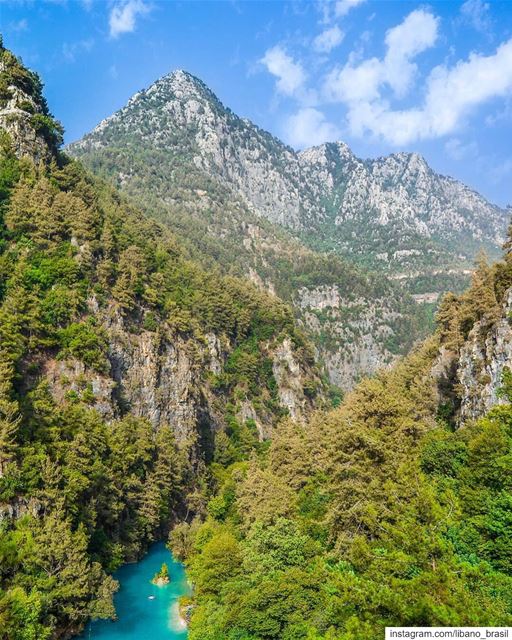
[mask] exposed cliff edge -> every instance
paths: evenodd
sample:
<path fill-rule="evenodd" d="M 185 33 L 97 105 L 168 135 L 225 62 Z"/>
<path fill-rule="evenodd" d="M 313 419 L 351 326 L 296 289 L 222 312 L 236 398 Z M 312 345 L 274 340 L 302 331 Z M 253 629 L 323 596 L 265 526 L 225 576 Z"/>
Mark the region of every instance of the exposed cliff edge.
<path fill-rule="evenodd" d="M 202 339 L 193 339 L 164 323 L 155 330 L 135 330 L 114 303 L 99 311 L 93 300 L 96 311 L 95 316 L 108 337 L 106 356 L 109 364 L 107 373 L 92 370 L 79 360 L 50 358 L 43 363 L 43 374 L 56 401 L 63 402 L 71 394 L 80 397 L 89 388 L 88 402 L 105 420 L 113 420 L 127 413 L 149 420 L 156 429 L 163 425 L 171 425 L 179 443 L 190 445 L 199 441 L 201 451 L 209 456 L 213 455 L 215 432 L 227 429 L 226 414 L 227 395 L 217 383 L 235 346 L 227 336 L 207 332 Z M 276 386 L 279 410 L 302 422 L 314 405 L 313 399 L 305 395 L 304 386 L 316 378 L 312 370 L 299 359 L 289 338 L 285 337 L 262 345 L 266 356 L 272 364 Z M 277 415 L 260 402 L 254 409 L 254 396 L 239 389 L 238 396 L 233 405 L 234 415 L 244 422 L 248 420 L 256 425 L 259 439 L 270 437 Z"/>
<path fill-rule="evenodd" d="M 57 147 L 62 143 L 62 127 L 50 114 L 46 101 L 42 93 L 42 83 L 37 75 L 24 67 L 12 52 L 4 49 L 0 35 L 0 50 L 1 54 L 0 65 L 0 130 L 7 132 L 18 156 L 31 158 L 35 162 L 48 161 L 55 155 Z"/>
<path fill-rule="evenodd" d="M 482 257 L 473 275 L 471 287 L 459 297 L 449 293 L 443 300 L 438 313 L 438 335 L 440 339 L 440 352 L 433 368 L 433 374 L 438 383 L 441 403 L 452 417 L 458 426 L 462 426 L 481 417 L 496 405 L 509 403 L 507 377 L 512 369 L 512 262 L 510 236 L 505 245 L 505 254 L 503 260 L 490 267 Z"/>
<path fill-rule="evenodd" d="M 457 376 L 460 387 L 460 419 L 461 423 L 481 417 L 495 405 L 509 403 L 508 399 L 500 392 L 503 388 L 503 377 L 506 370 L 512 368 L 512 327 L 511 323 L 512 301 L 512 289 L 508 289 L 503 305 L 501 316 L 489 330 L 482 321 L 477 322 L 470 332 L 466 342 L 460 351 Z"/>

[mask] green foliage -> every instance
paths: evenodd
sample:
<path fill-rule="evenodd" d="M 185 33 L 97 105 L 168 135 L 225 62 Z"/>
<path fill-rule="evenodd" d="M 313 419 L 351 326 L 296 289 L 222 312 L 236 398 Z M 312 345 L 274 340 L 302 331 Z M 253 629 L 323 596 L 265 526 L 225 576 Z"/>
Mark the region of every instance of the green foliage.
<path fill-rule="evenodd" d="M 382 637 L 385 626 L 506 625 L 511 623 L 512 569 L 512 492 L 512 408 L 508 405 L 496 408 L 475 426 L 454 432 L 436 424 L 436 403 L 429 372 L 438 347 L 433 340 L 389 372 L 362 383 L 335 411 L 315 415 L 305 430 L 288 421 L 282 423 L 267 453 L 241 470 L 231 469 L 208 510 L 214 520 L 187 530 L 188 540 L 184 554 L 192 579 L 200 587 L 196 593 L 190 633 L 192 640 L 227 638 L 268 639 L 272 638 L 361 639 Z M 236 479 L 235 495 L 226 508 L 226 490 L 231 478 Z M 220 567 L 221 581 L 213 568 Z"/>
<path fill-rule="evenodd" d="M 65 358 L 69 357 L 78 359 L 82 361 L 91 368 L 103 372 L 108 371 L 108 366 L 106 356 L 107 344 L 107 338 L 103 330 L 99 330 L 90 320 L 89 322 L 71 323 L 61 330 L 59 336 L 62 350 L 61 357 Z"/>
<path fill-rule="evenodd" d="M 4 517 L 0 531 L 0 640 L 42 640 L 63 636 L 80 629 L 90 617 L 109 618 L 115 615 L 111 598 L 117 586 L 109 575 L 125 561 L 137 559 L 152 541 L 165 535 L 179 513 L 203 516 L 209 511 L 219 523 L 232 517 L 236 480 L 225 481 L 221 497 L 213 497 L 215 483 L 204 462 L 212 457 L 227 464 L 249 458 L 252 451 L 261 450 L 255 420 L 238 421 L 239 402 L 252 401 L 269 425 L 281 416 L 272 369 L 272 351 L 288 337 L 306 367 L 312 364 L 307 345 L 295 325 L 290 307 L 237 277 L 206 270 L 190 259 L 174 236 L 162 226 L 143 217 L 108 186 L 90 177 L 79 164 L 55 153 L 48 164 L 16 159 L 7 134 L 0 136 L 0 501 L 20 517 Z M 160 425 L 157 431 L 147 420 L 134 416 L 113 378 L 110 349 L 112 325 L 118 323 L 129 336 L 151 331 L 156 346 L 178 342 L 185 345 L 192 373 L 205 368 L 204 355 L 212 338 L 218 350 L 219 376 L 197 375 L 196 392 L 212 395 L 215 414 L 225 418 L 214 453 L 207 424 L 178 449 L 172 426 Z M 15 85 L 29 97 L 20 106 L 39 137 L 45 137 L 53 152 L 60 143 L 60 127 L 49 117 L 37 76 L 26 71 L 13 55 L 0 48 L 4 70 L 0 75 L 0 101 Z M 229 535 L 221 543 L 204 541 L 204 559 L 212 574 L 201 584 L 205 591 L 216 589 L 239 565 L 239 557 L 222 562 L 222 550 L 237 549 Z M 199 522 L 175 528 L 172 539 L 178 556 L 188 556 Z M 107 423 L 96 409 L 97 386 L 111 389 L 116 418 Z M 224 572 L 216 579 L 213 574 L 217 562 Z M 311 372 L 311 397 L 315 394 L 315 374 Z"/>
<path fill-rule="evenodd" d="M 441 339 L 448 349 L 457 350 L 468 336 L 470 330 L 479 322 L 479 340 L 483 343 L 489 331 L 499 317 L 500 309 L 499 279 L 503 277 L 507 262 L 490 267 L 484 254 L 480 254 L 477 259 L 469 290 L 457 297 L 450 293 L 446 294 L 440 305 L 436 319 Z"/>
<path fill-rule="evenodd" d="M 3 220 L 3 216 L 10 196 L 11 190 L 19 178 L 21 171 L 20 164 L 13 152 L 11 146 L 11 141 L 7 132 L 1 130 L 0 133 L 0 220 Z M 0 243 L 2 237 L 0 234 Z"/>
<path fill-rule="evenodd" d="M 63 133 L 64 133 L 62 125 L 50 116 L 42 114 L 34 114 L 31 118 L 30 123 L 34 130 L 44 138 L 50 147 L 55 148 L 59 147 L 63 142 Z"/>
<path fill-rule="evenodd" d="M 0 593 L 0 637 L 4 640 L 48 640 L 51 636 L 51 630 L 40 622 L 43 610 L 42 594 L 32 589 L 29 594 L 21 587 L 16 587 L 5 593 Z"/>
<path fill-rule="evenodd" d="M 21 461 L 19 469 L 8 467 L 2 481 L 22 475 L 25 494 L 38 502 L 38 515 L 8 522 L 1 537 L 2 583 L 5 592 L 0 599 L 0 612 L 5 611 L 6 620 L 16 619 L 18 605 L 13 600 L 22 588 L 30 600 L 41 598 L 45 604 L 34 618 L 34 627 L 42 630 L 38 638 L 71 624 L 79 627 L 90 617 L 113 617 L 112 595 L 117 585 L 104 572 L 114 570 L 123 560 L 133 559 L 156 537 L 161 527 L 165 528 L 178 504 L 185 464 L 174 444 L 170 429 L 155 435 L 149 423 L 130 417 L 107 426 L 96 413 L 78 404 L 58 408 L 47 398 L 33 396 L 32 411 L 24 416 L 31 421 L 32 437 L 18 442 L 17 458 Z M 26 634 L 31 633 L 28 621 L 32 618 L 26 617 Z"/>
<path fill-rule="evenodd" d="M 190 567 L 190 574 L 198 594 L 211 595 L 218 595 L 224 589 L 226 582 L 240 574 L 241 568 L 241 551 L 237 540 L 229 531 L 219 528 L 217 534 L 199 547 L 199 552 L 194 562 Z"/>
<path fill-rule="evenodd" d="M 512 402 L 512 373 L 511 369 L 507 366 L 503 367 L 502 383 L 502 387 L 498 391 L 498 396 L 506 398 L 510 402 Z"/>
<path fill-rule="evenodd" d="M 163 563 L 159 571 L 152 578 L 151 582 L 155 584 L 161 584 L 169 582 L 169 572 L 167 564 Z"/>

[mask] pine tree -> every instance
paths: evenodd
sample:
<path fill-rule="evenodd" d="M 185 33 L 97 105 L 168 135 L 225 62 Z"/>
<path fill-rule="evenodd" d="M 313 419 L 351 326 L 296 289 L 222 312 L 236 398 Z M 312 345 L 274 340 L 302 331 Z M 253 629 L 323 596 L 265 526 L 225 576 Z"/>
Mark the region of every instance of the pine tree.
<path fill-rule="evenodd" d="M 456 351 L 461 344 L 463 339 L 460 327 L 460 299 L 454 294 L 450 292 L 444 295 L 439 305 L 436 316 L 436 320 L 443 345 L 448 349 Z"/>
<path fill-rule="evenodd" d="M 89 614 L 91 605 L 97 598 L 98 589 L 102 590 L 101 599 L 105 602 L 115 589 L 115 583 L 105 580 L 105 574 L 89 561 L 87 552 L 88 544 L 87 536 L 83 527 L 73 530 L 62 508 L 55 508 L 40 521 L 36 520 L 32 523 L 34 549 L 31 561 L 40 573 L 33 583 L 35 587 L 46 593 L 49 611 L 69 621 L 85 622 Z M 103 605 L 102 610 L 110 616 L 112 608 L 107 608 Z"/>
<path fill-rule="evenodd" d="M 501 313 L 496 294 L 496 268 L 490 266 L 484 252 L 480 252 L 476 260 L 470 288 L 459 298 L 460 302 L 457 314 L 457 320 L 462 338 L 466 338 L 477 322 L 481 323 L 480 329 L 482 337 L 486 336 L 487 328 L 494 323 Z M 445 306 L 444 312 L 448 311 Z"/>
<path fill-rule="evenodd" d="M 126 311 L 133 310 L 137 295 L 142 293 L 142 285 L 146 272 L 146 266 L 144 257 L 140 249 L 135 246 L 131 246 L 123 251 L 119 259 L 118 272 L 118 277 L 115 285 L 112 291 L 113 296 L 121 305 Z"/>
<path fill-rule="evenodd" d="M 11 392 L 11 383 L 13 372 L 12 366 L 0 361 L 0 478 L 4 476 L 8 465 L 12 462 L 15 456 L 17 447 L 16 438 L 21 419 L 17 402 L 12 400 L 10 396 Z"/>
<path fill-rule="evenodd" d="M 32 239 L 40 245 L 46 246 L 50 242 L 58 237 L 62 230 L 63 222 L 60 212 L 55 216 L 52 207 L 55 195 L 55 189 L 44 175 L 40 175 L 34 180 L 30 177 L 23 179 L 13 192 L 8 209 L 5 216 L 5 222 L 8 229 L 16 235 L 30 234 Z"/>

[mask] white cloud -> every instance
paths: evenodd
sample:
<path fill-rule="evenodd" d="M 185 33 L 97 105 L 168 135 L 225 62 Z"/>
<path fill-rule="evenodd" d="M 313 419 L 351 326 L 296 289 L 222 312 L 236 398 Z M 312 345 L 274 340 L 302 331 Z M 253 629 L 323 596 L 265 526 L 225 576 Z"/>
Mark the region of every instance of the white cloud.
<path fill-rule="evenodd" d="M 391 110 L 387 101 L 380 99 L 356 102 L 349 106 L 348 119 L 352 132 L 357 135 L 362 135 L 368 131 L 396 145 L 404 145 L 417 140 L 440 137 L 451 133 L 459 128 L 467 115 L 475 108 L 491 99 L 512 94 L 512 39 L 499 47 L 493 55 L 487 56 L 471 54 L 467 61 L 460 61 L 451 68 L 441 65 L 433 69 L 427 79 L 425 99 L 421 106 L 405 110 Z"/>
<path fill-rule="evenodd" d="M 342 42 L 344 35 L 340 28 L 336 25 L 331 28 L 326 29 L 315 38 L 313 42 L 313 47 L 317 52 L 324 53 L 328 53 Z"/>
<path fill-rule="evenodd" d="M 384 56 L 364 58 L 361 50 L 354 50 L 344 64 L 328 68 L 326 73 L 311 80 L 302 64 L 278 46 L 268 50 L 261 61 L 276 78 L 277 91 L 294 98 L 299 110 L 287 119 L 285 137 L 294 147 L 301 147 L 340 137 L 340 131 L 359 137 L 371 135 L 396 147 L 403 147 L 418 141 L 446 137 L 445 152 L 454 160 L 479 157 L 477 145 L 462 140 L 460 132 L 470 116 L 481 106 L 492 101 L 495 109 L 500 107 L 497 99 L 505 99 L 505 104 L 512 104 L 512 38 L 504 42 L 488 55 L 473 52 L 467 58 L 441 64 L 432 68 L 425 59 L 421 68 L 417 57 L 437 44 L 441 20 L 427 8 L 413 10 L 400 23 L 386 32 Z M 329 25 L 315 40 L 315 49 L 327 52 L 339 36 L 323 36 L 330 32 L 336 35 L 335 26 Z M 336 124 L 327 120 L 322 112 L 322 104 L 340 104 L 340 117 Z M 488 117 L 488 125 L 510 116 L 509 108 Z"/>
<path fill-rule="evenodd" d="M 367 0 L 316 0 L 317 7 L 322 16 L 321 22 L 325 24 L 331 23 L 338 18 L 342 18 L 348 14 L 351 10 L 364 3 Z"/>
<path fill-rule="evenodd" d="M 344 104 L 347 108 L 347 121 L 351 134 L 361 136 L 369 132 L 395 145 L 404 145 L 418 140 L 445 136 L 457 130 L 472 111 L 480 105 L 494 98 L 512 96 L 512 39 L 502 44 L 493 55 L 486 56 L 472 53 L 467 60 L 459 60 L 454 66 L 440 65 L 430 71 L 424 84 L 424 99 L 418 106 L 403 110 L 392 110 L 392 98 L 404 98 L 415 84 L 418 69 L 414 60 L 417 55 L 431 47 L 436 42 L 439 20 L 428 11 L 421 9 L 410 13 L 401 24 L 389 30 L 385 36 L 386 53 L 383 59 L 371 58 L 355 63 L 353 57 L 342 67 L 332 69 L 324 79 L 323 94 L 327 100 Z"/>
<path fill-rule="evenodd" d="M 366 0 L 337 0 L 335 7 L 335 13 L 336 17 L 341 17 L 345 15 L 352 9 L 363 3 Z"/>
<path fill-rule="evenodd" d="M 484 32 L 490 28 L 491 22 L 489 15 L 489 11 L 490 5 L 482 0 L 466 0 L 460 10 L 463 20 L 471 24 L 476 30 Z"/>
<path fill-rule="evenodd" d="M 332 70 L 327 77 L 324 89 L 328 99 L 351 103 L 363 100 L 374 100 L 379 97 L 382 85 L 389 85 L 397 97 L 403 97 L 411 86 L 417 71 L 417 65 L 412 62 L 413 58 L 433 45 L 437 39 L 438 19 L 426 10 L 415 10 L 405 18 L 403 22 L 386 33 L 385 41 L 387 48 L 385 57 L 381 60 L 377 58 L 370 58 L 356 65 L 351 60 L 343 67 Z"/>
<path fill-rule="evenodd" d="M 341 69 L 335 68 L 327 75 L 324 85 L 324 92 L 327 99 L 336 102 L 353 103 L 363 101 L 369 101 L 379 97 L 379 92 L 378 90 L 382 75 L 381 62 L 375 58 L 367 60 L 356 66 L 352 66 L 350 62 Z"/>
<path fill-rule="evenodd" d="M 340 132 L 338 128 L 333 124 L 327 121 L 323 113 L 315 108 L 307 107 L 301 109 L 295 114 L 288 118 L 285 129 L 285 137 L 288 143 L 295 148 L 302 148 L 316 145 L 339 138 Z"/>
<path fill-rule="evenodd" d="M 411 61 L 414 57 L 433 46 L 437 40 L 439 20 L 429 12 L 424 10 L 415 10 L 407 16 L 401 24 L 389 30 L 386 34 L 385 40 L 387 47 L 387 51 L 383 67 L 385 81 L 391 86 L 397 95 L 404 95 L 409 88 L 418 67 Z"/>
<path fill-rule="evenodd" d="M 142 0 L 122 0 L 115 3 L 111 10 L 109 18 L 110 36 L 115 38 L 124 33 L 129 33 L 134 31 L 136 27 L 136 20 L 138 16 L 147 14 L 150 10 L 150 6 Z"/>
<path fill-rule="evenodd" d="M 461 119 L 468 111 L 492 98 L 506 95 L 512 91 L 512 39 L 498 47 L 494 55 L 485 56 L 472 53 L 467 61 L 459 61 L 452 69 L 442 65 L 433 69 L 427 82 L 427 94 L 423 112 L 428 118 L 428 128 L 433 135 L 443 135 L 455 129 Z"/>
<path fill-rule="evenodd" d="M 278 91 L 286 95 L 292 95 L 302 88 L 306 79 L 306 75 L 301 64 L 293 60 L 280 45 L 278 45 L 266 51 L 265 56 L 259 61 L 265 65 L 268 71 L 277 78 L 276 84 Z"/>

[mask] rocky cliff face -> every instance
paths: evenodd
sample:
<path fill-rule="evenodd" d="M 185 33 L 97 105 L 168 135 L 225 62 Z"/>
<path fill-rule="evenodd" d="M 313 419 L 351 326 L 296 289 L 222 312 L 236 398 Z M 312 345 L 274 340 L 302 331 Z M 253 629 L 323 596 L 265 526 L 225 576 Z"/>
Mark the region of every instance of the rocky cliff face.
<path fill-rule="evenodd" d="M 24 156 L 34 158 L 36 162 L 47 160 L 49 157 L 48 147 L 42 135 L 36 132 L 31 124 L 32 114 L 18 107 L 26 100 L 26 95 L 14 86 L 9 87 L 11 93 L 11 97 L 3 103 L 3 107 L 0 110 L 0 127 L 9 134 L 15 145 L 16 154 L 20 157 Z M 28 103 L 35 112 L 37 107 L 32 99 Z M 0 74 L 2 71 L 2 63 L 0 63 Z"/>
<path fill-rule="evenodd" d="M 314 288 L 302 288 L 297 291 L 296 303 L 302 310 L 304 325 L 315 338 L 319 359 L 324 363 L 330 379 L 336 385 L 344 389 L 351 388 L 358 378 L 372 374 L 376 371 L 393 363 L 398 357 L 395 341 L 400 323 L 404 320 L 391 301 L 381 298 L 370 299 L 364 296 L 348 298 L 335 286 L 324 285 Z"/>
<path fill-rule="evenodd" d="M 510 319 L 512 310 L 512 289 L 507 293 L 503 306 L 502 315 L 493 325 L 490 330 L 481 322 L 476 323 L 472 329 L 465 344 L 462 348 L 458 359 L 457 376 L 460 392 L 460 421 L 463 425 L 467 421 L 480 417 L 495 405 L 510 402 L 499 393 L 503 385 L 503 375 L 506 368 L 512 369 L 512 328 Z"/>
<path fill-rule="evenodd" d="M 42 84 L 37 76 L 23 67 L 12 53 L 4 49 L 0 42 L 0 129 L 8 135 L 18 157 L 29 157 L 37 163 L 49 161 L 54 153 L 56 144 L 60 141 L 62 131 L 60 125 L 50 116 L 45 99 L 42 95 Z"/>
<path fill-rule="evenodd" d="M 201 340 L 187 338 L 164 324 L 154 331 L 133 330 L 133 322 L 128 322 L 114 303 L 100 309 L 94 297 L 89 302 L 89 312 L 100 322 L 108 337 L 108 371 L 99 373 L 86 366 L 80 360 L 48 358 L 43 363 L 43 375 L 57 404 L 64 402 L 71 397 L 85 401 L 107 421 L 121 417 L 128 412 L 136 416 L 148 419 L 156 430 L 163 425 L 171 425 L 179 444 L 207 448 L 214 442 L 216 432 L 226 429 L 226 396 L 212 385 L 212 377 L 221 374 L 234 347 L 226 336 L 209 333 Z M 314 399 L 305 395 L 304 388 L 306 381 L 316 380 L 315 371 L 307 367 L 295 351 L 289 338 L 285 337 L 276 342 L 269 342 L 264 348 L 272 365 L 280 407 L 295 420 L 303 421 L 315 405 Z M 255 409 L 251 396 L 239 393 L 234 403 L 234 411 L 242 421 L 255 420 L 260 439 L 271 437 L 275 415 L 261 404 Z"/>
<path fill-rule="evenodd" d="M 426 237 L 434 237 L 438 234 L 448 234 L 454 238 L 460 233 L 468 232 L 476 239 L 499 243 L 503 242 L 505 211 L 489 203 L 481 196 L 456 180 L 436 174 L 428 165 L 423 157 L 415 153 L 399 153 L 373 160 L 360 161 L 344 143 L 329 143 L 300 152 L 299 157 L 310 181 L 315 181 L 331 198 L 330 208 L 336 212 L 335 223 L 338 227 L 351 220 L 367 221 L 383 226 L 401 221 L 410 231 Z"/>

